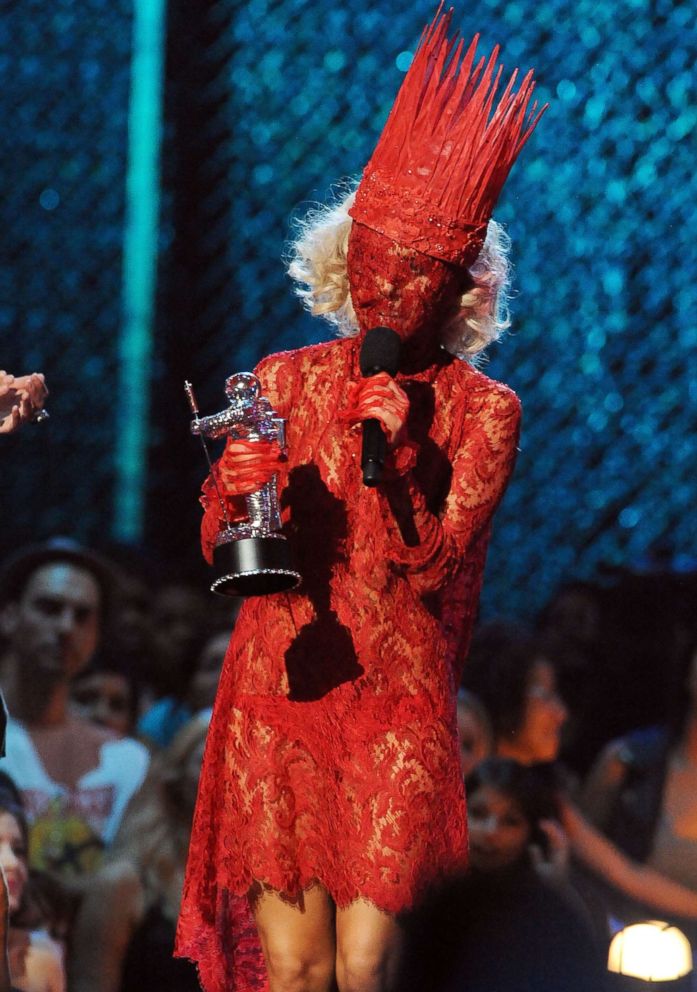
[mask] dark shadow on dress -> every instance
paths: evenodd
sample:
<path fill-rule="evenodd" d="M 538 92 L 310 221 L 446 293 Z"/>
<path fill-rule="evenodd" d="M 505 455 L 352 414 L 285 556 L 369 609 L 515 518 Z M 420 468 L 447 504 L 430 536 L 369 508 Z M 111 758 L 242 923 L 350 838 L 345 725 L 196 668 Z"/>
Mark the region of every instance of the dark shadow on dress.
<path fill-rule="evenodd" d="M 445 454 L 429 436 L 435 412 L 434 388 L 426 382 L 412 381 L 404 384 L 410 401 L 407 429 L 409 438 L 419 445 L 419 455 L 412 473 L 421 492 L 425 493 L 429 512 L 439 516 L 449 492 L 452 475 L 452 467 Z M 406 547 L 416 547 L 420 543 L 413 516 L 413 511 L 403 479 L 397 479 L 385 485 L 386 496 Z"/>
<path fill-rule="evenodd" d="M 316 701 L 343 683 L 354 680 L 363 674 L 363 668 L 358 662 L 350 633 L 330 607 L 330 582 L 334 566 L 345 562 L 345 541 L 347 530 L 347 518 L 343 502 L 332 495 L 321 478 L 317 467 L 311 463 L 293 468 L 282 496 L 282 505 L 291 509 L 290 523 L 286 530 L 298 566 L 303 578 L 302 591 L 310 599 L 316 615 L 314 620 L 302 628 L 284 656 L 289 684 L 289 699 L 293 701 Z"/>

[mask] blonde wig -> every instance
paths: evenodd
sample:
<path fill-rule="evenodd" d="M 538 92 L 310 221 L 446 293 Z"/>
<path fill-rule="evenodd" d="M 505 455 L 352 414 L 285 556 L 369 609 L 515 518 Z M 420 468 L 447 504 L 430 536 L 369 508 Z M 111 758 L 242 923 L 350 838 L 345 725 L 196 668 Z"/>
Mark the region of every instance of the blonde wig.
<path fill-rule="evenodd" d="M 359 331 L 350 295 L 347 272 L 347 253 L 352 220 L 348 213 L 354 201 L 355 188 L 347 192 L 344 184 L 340 189 L 341 196 L 332 203 L 312 208 L 303 219 L 296 222 L 297 236 L 287 251 L 288 273 L 296 283 L 295 292 L 309 311 L 328 320 L 340 336 L 353 336 Z M 510 325 L 508 301 L 510 284 L 509 238 L 502 226 L 492 219 L 488 225 L 485 242 L 477 259 L 469 269 L 473 284 L 460 299 L 458 310 L 442 329 L 442 347 L 457 357 L 476 363 L 487 346 L 498 339 Z"/>

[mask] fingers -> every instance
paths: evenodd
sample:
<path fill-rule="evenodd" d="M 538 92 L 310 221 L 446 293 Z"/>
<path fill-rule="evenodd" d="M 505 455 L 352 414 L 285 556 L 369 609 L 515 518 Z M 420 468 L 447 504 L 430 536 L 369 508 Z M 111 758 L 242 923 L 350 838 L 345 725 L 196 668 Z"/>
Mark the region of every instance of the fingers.
<path fill-rule="evenodd" d="M 49 392 L 45 384 L 45 379 L 43 373 L 33 373 L 29 378 L 29 382 L 27 386 L 27 390 L 32 404 L 36 409 L 40 409 L 44 404 Z"/>
<path fill-rule="evenodd" d="M 279 445 L 275 442 L 249 442 L 242 440 L 238 441 L 229 441 L 218 465 L 218 474 L 228 495 L 247 495 L 258 490 L 269 481 L 278 469 L 281 452 Z"/>
<path fill-rule="evenodd" d="M 544 819 L 539 822 L 540 827 L 546 835 L 550 850 L 553 855 L 567 857 L 569 849 L 569 842 L 567 833 L 559 822 L 553 819 Z"/>
<path fill-rule="evenodd" d="M 18 377 L 4 371 L 0 371 L 0 407 L 0 415 L 3 419 L 0 423 L 0 433 L 10 433 L 18 429 L 22 423 L 30 422 L 41 409 L 48 394 L 43 374 L 35 373 Z"/>
<path fill-rule="evenodd" d="M 38 410 L 42 407 L 48 395 L 48 390 L 45 384 L 45 376 L 41 373 L 31 373 L 31 374 L 19 377 L 13 377 L 15 389 L 28 397 L 33 407 Z"/>
<path fill-rule="evenodd" d="M 15 405 L 0 423 L 0 434 L 8 434 L 18 429 L 22 423 L 22 418 L 19 406 Z"/>
<path fill-rule="evenodd" d="M 32 417 L 35 411 L 35 407 L 28 392 L 23 392 L 19 394 L 20 398 L 19 409 L 20 415 L 20 419 L 25 422 L 31 420 Z"/>
<path fill-rule="evenodd" d="M 559 821 L 549 818 L 539 820 L 539 825 L 546 835 L 550 843 L 556 847 L 565 846 L 567 843 L 567 834 Z"/>
<path fill-rule="evenodd" d="M 14 376 L 3 371 L 0 371 L 0 397 L 6 396 L 12 390 L 14 382 Z"/>
<path fill-rule="evenodd" d="M 350 418 L 353 423 L 369 419 L 376 419 L 380 421 L 386 433 L 389 445 L 394 447 L 405 427 L 409 409 L 409 400 L 402 388 L 386 373 L 379 374 L 360 381 L 350 399 L 352 408 Z"/>

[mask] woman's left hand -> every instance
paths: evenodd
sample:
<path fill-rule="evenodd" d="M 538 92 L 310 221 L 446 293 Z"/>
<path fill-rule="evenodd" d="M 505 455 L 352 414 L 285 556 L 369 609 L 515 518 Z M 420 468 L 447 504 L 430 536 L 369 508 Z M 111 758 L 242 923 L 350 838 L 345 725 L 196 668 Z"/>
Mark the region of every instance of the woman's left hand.
<path fill-rule="evenodd" d="M 349 397 L 349 409 L 345 418 L 354 425 L 368 419 L 377 419 L 382 424 L 390 448 L 396 447 L 403 438 L 409 407 L 409 401 L 405 392 L 388 373 L 383 372 L 363 379 L 354 385 L 353 390 Z"/>

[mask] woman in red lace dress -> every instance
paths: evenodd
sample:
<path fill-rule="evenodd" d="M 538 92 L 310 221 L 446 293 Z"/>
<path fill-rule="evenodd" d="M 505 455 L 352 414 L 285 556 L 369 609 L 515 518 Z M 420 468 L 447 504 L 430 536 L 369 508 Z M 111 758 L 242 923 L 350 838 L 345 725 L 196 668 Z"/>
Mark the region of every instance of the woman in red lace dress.
<path fill-rule="evenodd" d="M 241 989 L 292 992 L 386 992 L 395 986 L 401 934 L 398 918 L 437 879 L 465 866 L 466 822 L 456 729 L 456 690 L 479 594 L 491 521 L 513 467 L 519 428 L 519 401 L 509 389 L 483 376 L 466 361 L 501 330 L 498 293 L 507 271 L 498 227 L 480 214 L 460 229 L 457 254 L 447 255 L 441 222 L 415 248 L 401 232 L 374 221 L 365 191 L 368 168 L 355 197 L 311 221 L 298 242 L 291 272 L 306 285 L 302 293 L 315 313 L 331 314 L 356 336 L 269 357 L 256 370 L 273 408 L 287 420 L 288 462 L 282 463 L 273 447 L 251 455 L 240 442 L 230 442 L 215 470 L 234 514 L 237 499 L 277 472 L 285 530 L 304 581 L 297 591 L 246 600 L 226 657 L 206 748 L 178 934 L 178 951 L 197 960 L 205 992 Z M 385 373 L 362 380 L 357 359 L 366 329 L 388 325 L 401 337 L 401 370 L 393 381 Z M 391 448 L 385 481 L 375 489 L 364 486 L 360 469 L 361 421 L 371 416 L 382 421 Z M 204 489 L 203 547 L 209 558 L 222 521 L 208 482 Z M 438 55 L 446 42 L 447 16 L 431 26 L 419 53 Z M 415 71 L 423 89 L 424 69 L 417 54 L 399 97 Z M 422 234 L 438 212 L 438 198 L 433 196 Z"/>

